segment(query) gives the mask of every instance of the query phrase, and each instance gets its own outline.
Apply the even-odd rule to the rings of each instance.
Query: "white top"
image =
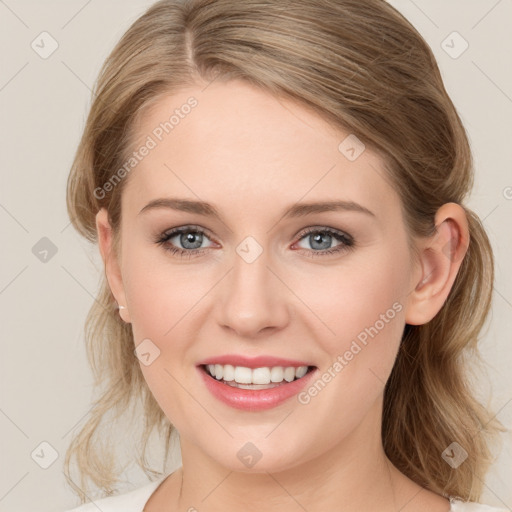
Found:
[[[89,503],[82,505],[66,512],[98,512],[99,509],[103,512],[142,512],[150,497],[167,475],[157,480],[129,492],[119,495],[111,496]],[[450,512],[507,512],[506,509],[497,508],[472,502],[463,502],[452,498],[450,501]]]

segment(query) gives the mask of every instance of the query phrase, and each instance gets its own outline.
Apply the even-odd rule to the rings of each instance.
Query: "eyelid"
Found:
[[[159,238],[172,237],[183,232],[195,231],[206,235],[210,240],[215,241],[215,237],[210,230],[201,226],[193,224],[188,224],[186,225],[178,226],[165,230],[157,235]],[[353,240],[353,237],[348,232],[327,226],[323,225],[314,225],[302,229],[292,237],[300,239],[311,233],[318,232],[324,232],[333,233],[343,237],[349,240]]]
[[[305,228],[297,233],[294,238],[302,238],[306,235],[316,232],[324,232],[336,234],[343,237],[353,241],[353,237],[348,232],[344,231],[338,229],[323,225],[324,226],[316,225],[318,226],[313,226]]]
[[[173,237],[184,232],[197,232],[205,235],[211,240],[215,240],[215,238],[209,230],[198,225],[189,224],[191,225],[185,225],[179,226],[172,228],[166,230],[157,236],[162,238],[169,237]]]
[[[296,252],[306,251],[308,257],[322,256],[326,257],[336,253],[342,253],[355,248],[355,241],[353,236],[344,231],[324,225],[307,226],[293,237],[297,240],[291,245],[293,247],[309,234],[316,233],[327,233],[341,243],[332,248],[317,251],[310,249],[301,248]],[[160,245],[166,250],[178,255],[179,258],[190,258],[200,255],[212,247],[207,247],[192,249],[182,249],[173,245],[170,247],[165,247],[169,240],[184,232],[192,232],[199,233],[206,236],[212,243],[217,243],[209,230],[198,225],[192,224],[188,224],[170,228],[159,234],[156,238],[155,242]]]

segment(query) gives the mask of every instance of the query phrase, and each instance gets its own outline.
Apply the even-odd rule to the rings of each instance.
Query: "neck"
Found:
[[[264,511],[273,512],[295,512],[301,508],[305,510],[368,511],[374,510],[382,512],[399,510],[403,495],[404,476],[387,459],[382,446],[380,434],[380,415],[377,407],[351,434],[327,451],[285,470],[277,471],[255,471],[239,472],[222,466],[183,437],[181,441],[183,467],[174,476],[181,481],[177,485],[178,493],[174,493],[175,510],[199,510],[206,512],[221,512],[238,509],[242,506],[248,512]]]

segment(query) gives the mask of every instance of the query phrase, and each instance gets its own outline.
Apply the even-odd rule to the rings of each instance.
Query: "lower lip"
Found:
[[[258,411],[270,409],[279,405],[299,393],[304,388],[317,372],[317,367],[310,371],[302,378],[282,384],[273,388],[256,390],[241,389],[226,384],[212,377],[199,365],[198,369],[208,389],[217,399],[234,408],[250,411]]]

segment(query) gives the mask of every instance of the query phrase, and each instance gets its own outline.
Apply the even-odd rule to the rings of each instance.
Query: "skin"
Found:
[[[209,512],[231,510],[264,511],[449,511],[448,500],[422,488],[400,473],[385,456],[380,437],[384,385],[391,372],[405,324],[423,325],[435,316],[446,300],[468,244],[468,227],[463,208],[451,202],[442,206],[436,216],[437,235],[416,241],[422,257],[415,262],[409,252],[399,196],[385,179],[382,161],[368,148],[354,161],[349,161],[337,148],[348,134],[334,128],[316,114],[295,102],[276,98],[240,80],[187,88],[160,101],[139,126],[140,141],[193,95],[199,103],[131,172],[122,195],[121,251],[117,257],[112,250],[112,233],[105,209],[97,213],[98,240],[107,278],[124,320],[132,325],[136,346],[148,337],[161,353],[150,365],[140,366],[152,394],[180,434],[183,466],[167,478],[152,496],[144,509],[150,512],[199,510]],[[306,405],[293,398],[275,408],[257,413],[229,408],[210,394],[194,366],[204,358],[227,353],[282,356],[307,361],[324,373],[364,328],[373,325],[397,301],[403,309]],[[173,227],[196,225],[212,234],[203,236],[203,254],[182,260],[154,240]],[[337,200],[351,200],[373,211],[374,216],[352,211],[330,211],[292,219],[281,218],[285,208],[298,202]],[[331,228],[348,234],[356,240],[354,249],[312,258],[307,255],[323,250],[303,230],[308,227]],[[223,221],[196,214],[161,208],[138,213],[152,199],[170,197],[208,201],[220,211]],[[235,250],[247,236],[252,236],[264,251],[249,264]],[[247,468],[236,455],[247,442],[253,443],[263,455],[252,468]],[[327,236],[328,249],[343,243]],[[185,250],[178,235],[171,242]],[[445,250],[450,242],[454,252],[450,259]]]

